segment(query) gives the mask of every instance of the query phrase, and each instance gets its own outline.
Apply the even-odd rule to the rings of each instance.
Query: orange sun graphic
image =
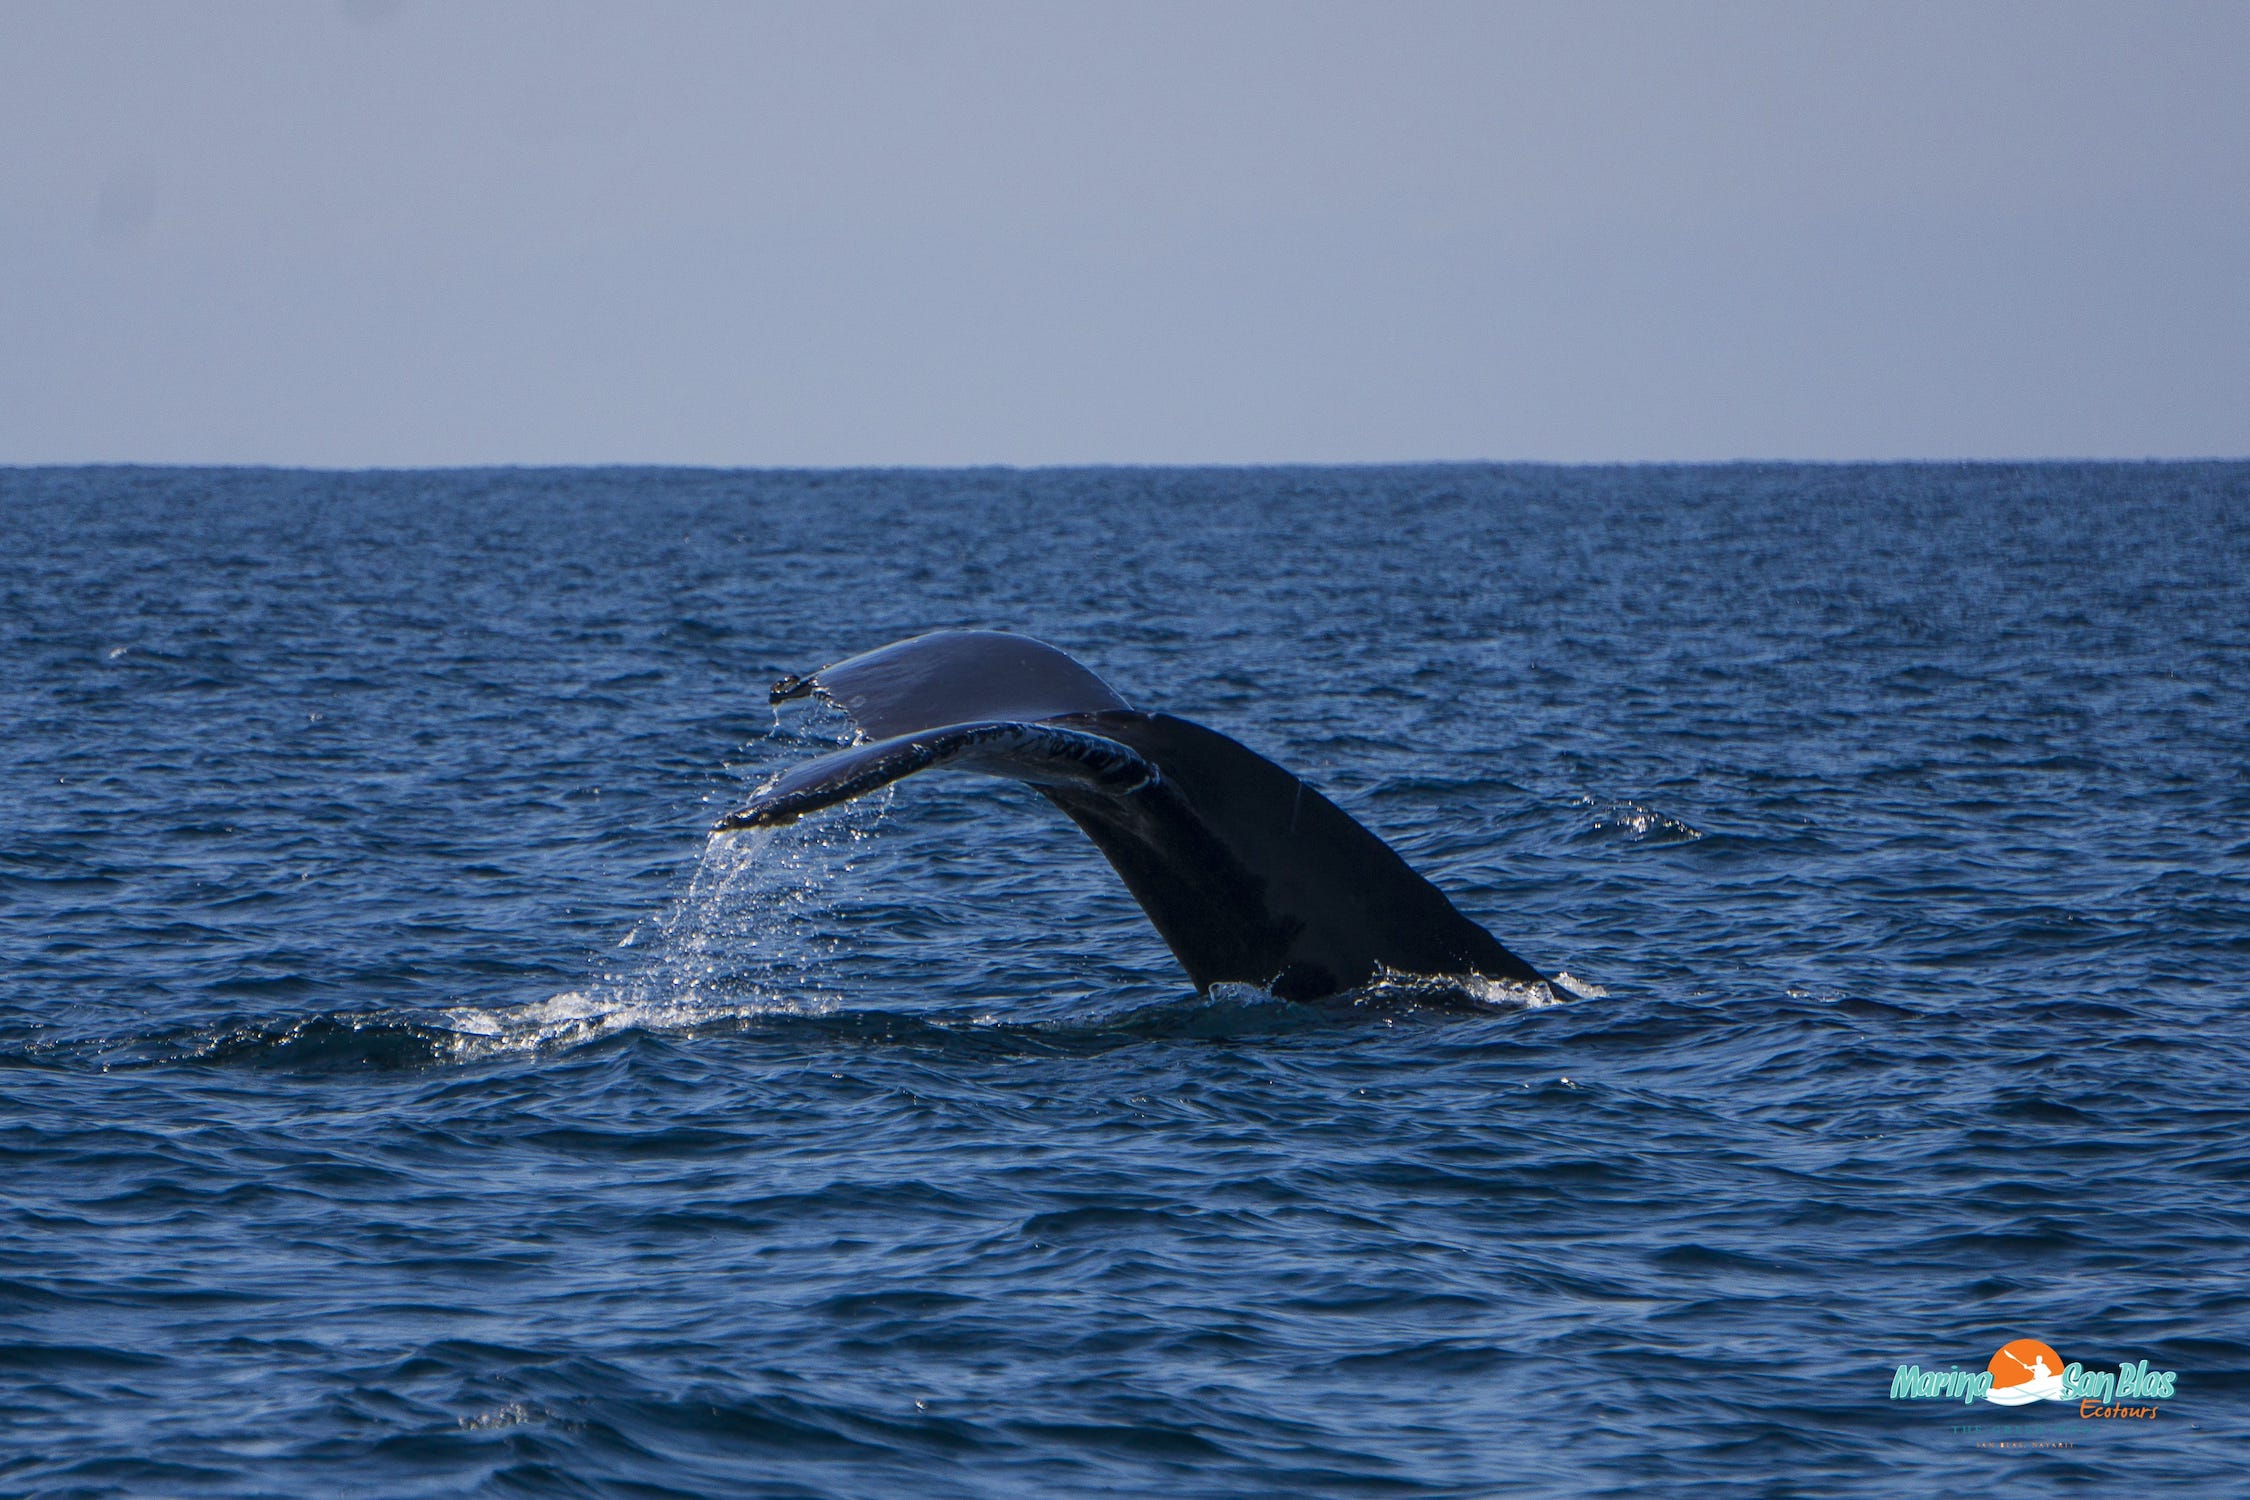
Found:
[[[2061,1374],[2066,1364],[2052,1347],[2034,1339],[2017,1339],[2006,1344],[1993,1356],[1988,1366],[1993,1383],[1987,1398],[1999,1404],[2024,1404],[2032,1401],[2061,1399]]]

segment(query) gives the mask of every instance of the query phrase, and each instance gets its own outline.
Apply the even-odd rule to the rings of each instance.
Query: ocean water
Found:
[[[2250,464],[867,472],[0,470],[0,1493],[11,1495],[1415,1496],[2237,1491],[2250,1420]],[[1105,864],[1025,789],[931,775],[772,836],[706,842],[711,821],[840,727],[764,701],[772,677],[949,625],[1017,628],[1073,651],[1134,701],[1208,722],[1301,773],[1384,836],[1513,949],[1602,993],[1494,1013],[1194,994]],[[1974,1370],[2019,1337],[2095,1369],[2143,1359],[2178,1378],[2154,1419],[1890,1397],[1897,1367]]]

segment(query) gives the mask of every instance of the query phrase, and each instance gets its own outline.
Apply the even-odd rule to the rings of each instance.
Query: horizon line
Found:
[[[1473,458],[1323,460],[963,462],[728,463],[637,460],[508,461],[368,464],[214,460],[54,460],[19,462],[0,460],[0,473],[70,470],[176,470],[338,474],[645,471],[788,474],[849,474],[931,472],[1086,472],[1461,469],[1571,469],[1920,468],[2127,467],[2228,465],[2250,463],[2246,455],[2053,456],[2011,457],[1632,459],[1608,460],[1498,459]]]

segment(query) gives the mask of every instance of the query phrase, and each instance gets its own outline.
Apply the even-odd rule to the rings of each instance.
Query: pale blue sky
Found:
[[[108,460],[363,465],[579,462],[814,464],[2250,455],[2250,4],[1146,4],[565,4],[553,0],[0,4],[0,462]]]

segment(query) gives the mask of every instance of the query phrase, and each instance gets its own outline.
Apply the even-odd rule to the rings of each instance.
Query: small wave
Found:
[[[117,1036],[41,1040],[0,1055],[0,1065],[117,1071],[194,1064],[259,1067],[308,1072],[365,1070],[390,1071],[430,1066],[448,1059],[450,1031],[422,1013],[330,1012],[273,1022],[230,1017],[198,1025],[179,1026]]]
[[[1640,845],[1661,846],[1693,842],[1705,838],[1706,834],[1683,821],[1632,801],[1608,803],[1593,819],[1586,831],[1585,837]],[[1594,806],[1594,798],[1581,798],[1583,805]]]
[[[474,1412],[457,1418],[459,1427],[465,1430],[496,1430],[529,1425],[553,1425],[575,1431],[581,1424],[562,1418],[543,1405],[521,1400],[512,1400],[495,1407]]]
[[[1325,1007],[1289,1003],[1253,985],[1216,985],[1207,995],[1188,995],[1141,1005],[1090,1022],[1053,1022],[1028,1028],[1001,1019],[985,1023],[996,1031],[1032,1029],[1043,1038],[1066,1044],[1074,1039],[1099,1040],[1106,1036],[1132,1041],[1188,1039],[1227,1040],[1291,1034],[1335,1025],[1339,1017]]]
[[[444,1011],[451,1059],[465,1061],[509,1053],[575,1047],[629,1032],[688,1033],[729,1027],[746,1020],[776,1016],[814,1016],[834,1013],[839,1003],[826,997],[810,1000],[766,999],[729,1003],[685,996],[670,1000],[628,999],[574,991],[516,1006],[451,1008]]]
[[[723,1004],[696,1002],[653,1003],[571,992],[516,1006],[456,1007],[440,1011],[326,1012],[276,1022],[231,1017],[203,1024],[121,1035],[33,1041],[0,1050],[0,1067],[45,1067],[106,1072],[188,1065],[253,1068],[302,1073],[412,1071],[548,1050],[567,1050],[631,1033],[686,1035],[738,1032],[759,1021],[819,1018],[837,1013],[833,1000],[770,999]]]
[[[1097,1026],[1146,1038],[1194,1037],[1223,1038],[1292,1033],[1339,1024],[1359,1024],[1371,1013],[1420,1013],[1436,1017],[1508,1014],[1607,994],[1600,988],[1559,974],[1557,984],[1518,984],[1477,976],[1434,976],[1385,971],[1370,983],[1339,995],[1310,1003],[1284,1000],[1255,985],[1216,984],[1208,995],[1161,1002],[1134,1009]]]

